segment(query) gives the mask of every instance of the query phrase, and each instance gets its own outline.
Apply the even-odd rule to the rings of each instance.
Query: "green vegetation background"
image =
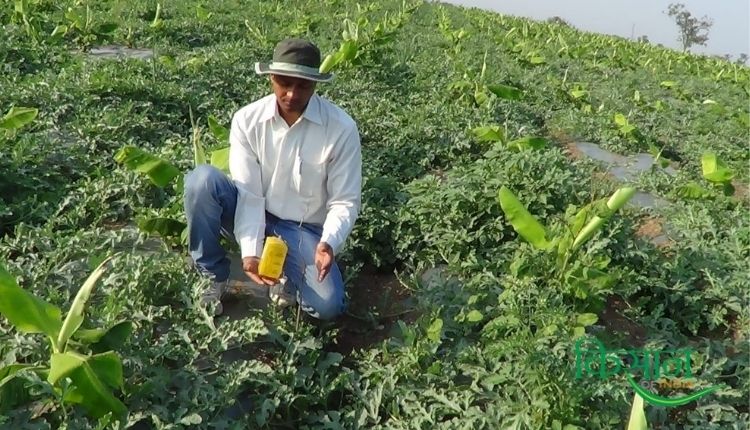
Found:
[[[37,120],[19,131],[0,132],[0,258],[24,287],[64,309],[92,266],[112,250],[122,250],[91,301],[89,317],[95,327],[132,319],[135,334],[124,348],[125,384],[119,396],[131,412],[116,428],[148,423],[154,428],[416,428],[603,429],[624,427],[632,395],[623,377],[600,382],[575,380],[573,346],[583,327],[612,347],[693,348],[693,370],[702,385],[726,384],[724,389],[693,404],[673,409],[646,407],[652,428],[745,429],[748,421],[748,263],[750,244],[747,201],[750,73],[746,67],[567,28],[433,3],[318,1],[164,1],[158,9],[156,1],[103,1],[87,2],[31,0],[0,6],[0,112],[18,106],[38,108]],[[363,145],[365,183],[362,216],[343,256],[350,278],[365,264],[398,271],[418,302],[419,319],[396,326],[395,338],[346,357],[328,350],[336,332],[314,337],[313,328],[271,311],[214,327],[191,307],[200,279],[184,267],[184,249],[166,246],[150,253],[129,252],[144,238],[121,226],[143,216],[172,215],[180,194],[173,188],[158,189],[115,163],[112,156],[124,145],[132,144],[169,159],[186,172],[192,166],[191,111],[201,127],[210,114],[226,125],[237,108],[269,92],[268,82],[254,74],[254,61],[268,60],[276,41],[293,35],[314,40],[326,54],[338,50],[347,18],[357,23],[361,45],[355,60],[338,65],[334,84],[319,86],[319,92],[347,110],[359,124]],[[674,178],[657,169],[637,178],[637,187],[670,200],[671,206],[649,213],[632,208],[614,218],[583,252],[582,261],[596,262],[607,276],[604,283],[583,276],[582,287],[554,281],[549,259],[520,240],[504,218],[495,196],[502,185],[511,189],[536,217],[549,225],[562,220],[567,210],[607,196],[618,187],[592,163],[571,158],[565,145],[574,140],[591,141],[625,155],[656,150],[680,168]],[[0,424],[4,428],[98,428],[80,408],[58,409],[49,402],[55,396],[43,381],[30,379],[31,398],[5,404]],[[18,334],[4,320],[0,322],[1,364],[42,361],[48,352],[42,338]],[[735,196],[726,196],[702,179],[700,158],[710,149],[735,172]],[[506,142],[529,135],[547,138],[552,144],[542,150],[516,151],[476,138],[473,128],[498,124]],[[627,304],[619,311],[647,334],[640,341],[605,321],[581,321],[581,315],[598,314],[615,298]],[[90,57],[85,51],[105,43],[155,50],[153,59],[114,61]],[[674,236],[666,250],[635,234],[646,217],[656,218]],[[225,349],[249,347],[264,351],[257,359],[225,365],[220,358]],[[223,413],[238,396],[252,401],[251,414],[239,420]],[[485,86],[500,84],[522,90],[519,101],[492,95]],[[427,283],[419,279],[422,269],[446,264],[443,281]],[[708,191],[698,199],[687,198],[678,189],[693,181]],[[206,134],[204,142],[215,149],[224,145]],[[633,130],[613,120],[618,113],[626,117]]]

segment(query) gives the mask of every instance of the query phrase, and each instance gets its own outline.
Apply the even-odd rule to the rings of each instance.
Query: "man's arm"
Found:
[[[327,206],[327,215],[323,227],[321,242],[329,244],[334,255],[338,253],[352,230],[359,213],[361,202],[361,187],[362,181],[361,170],[361,149],[359,133],[355,125],[351,130],[343,136],[328,167],[327,191],[328,195]]]
[[[265,225],[265,200],[263,194],[261,178],[261,167],[254,147],[248,138],[240,112],[234,115],[232,122],[229,139],[230,143],[229,166],[230,173],[238,191],[237,202],[234,220],[234,234],[241,248],[241,257],[257,257],[261,256]]]

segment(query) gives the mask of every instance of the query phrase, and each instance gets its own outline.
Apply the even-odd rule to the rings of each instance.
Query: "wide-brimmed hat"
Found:
[[[315,45],[308,41],[300,39],[285,39],[278,43],[274,50],[272,63],[264,63],[256,62],[255,67],[256,73],[261,74],[273,74],[300,78],[320,82],[330,82],[333,78],[333,74],[329,73],[320,73],[319,69],[321,61],[321,56],[320,51]]]

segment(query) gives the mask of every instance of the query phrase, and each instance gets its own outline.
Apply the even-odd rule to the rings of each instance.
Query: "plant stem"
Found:
[[[560,280],[561,284],[564,283],[564,279],[567,268],[571,256],[571,252],[570,250],[566,252],[564,261],[563,262],[562,266],[560,269],[559,276],[560,274]]]

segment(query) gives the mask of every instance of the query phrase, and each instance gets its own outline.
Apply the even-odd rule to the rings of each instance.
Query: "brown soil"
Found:
[[[591,176],[593,181],[596,182],[609,182],[613,181],[613,177],[607,173],[602,171],[593,171]]]
[[[438,168],[433,171],[432,170],[432,174],[438,179],[438,181],[442,183],[446,178],[446,173],[442,168]]]
[[[570,144],[576,140],[568,134],[565,130],[559,129],[554,129],[549,131],[549,137],[553,140],[560,143],[565,144]]]
[[[654,239],[664,235],[663,220],[657,217],[645,217],[640,223],[638,228],[635,232],[637,237],[647,239],[651,241]],[[655,245],[659,248],[669,248],[674,242],[668,239]]]
[[[640,237],[653,238],[658,236],[662,234],[663,230],[661,222],[658,218],[652,217],[648,217],[642,222],[636,232],[636,236]]]
[[[750,191],[746,183],[741,182],[737,180],[733,180],[732,184],[735,190],[733,197],[741,200],[750,201]]]
[[[410,291],[399,281],[393,272],[381,272],[373,267],[365,267],[361,271],[357,279],[347,287],[350,294],[350,300],[347,314],[339,319],[336,324],[338,331],[335,344],[331,346],[331,350],[347,355],[358,350],[366,349],[372,346],[377,345],[392,335],[393,330],[399,320],[409,323],[414,322],[417,317]]]
[[[573,161],[585,158],[583,153],[575,146],[576,140],[565,131],[560,129],[549,130],[549,136],[552,141],[558,144],[563,148],[563,152]]]
[[[609,297],[604,310],[600,313],[600,319],[607,332],[617,335],[624,335],[630,345],[634,347],[639,347],[643,346],[646,340],[646,329],[640,325],[623,316],[621,312],[629,307],[622,297],[614,295]]]
[[[127,226],[129,222],[122,220],[105,220],[103,221],[102,222],[102,227],[108,230],[118,230],[123,228]]]
[[[270,366],[274,365],[275,359],[268,346],[261,342],[256,342],[237,348],[231,348],[225,351],[221,354],[223,363],[228,364],[238,361],[253,359],[261,362]]]
[[[582,158],[583,158],[583,154],[576,146],[574,142],[569,142],[564,144],[565,150],[565,151],[572,160],[578,160]]]

